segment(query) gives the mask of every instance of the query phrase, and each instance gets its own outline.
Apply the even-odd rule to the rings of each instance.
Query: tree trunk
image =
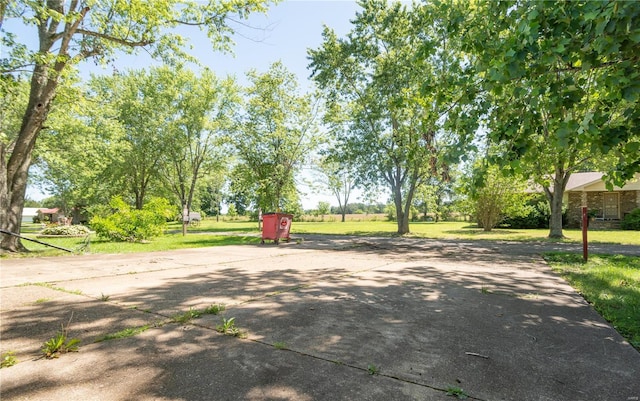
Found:
[[[24,203],[24,197],[26,189],[26,176],[24,180],[25,184],[21,190],[20,184],[10,186],[9,182],[14,182],[16,178],[9,179],[6,161],[6,154],[7,150],[5,146],[0,146],[0,228],[6,231],[19,234],[21,225],[22,211]],[[18,237],[6,234],[0,234],[0,250],[12,252],[18,252],[26,250]],[[21,200],[18,195],[22,191]]]
[[[556,171],[553,182],[553,192],[551,192],[549,188],[544,188],[550,205],[551,215],[549,225],[550,231],[548,237],[551,238],[564,238],[563,231],[562,215],[563,197],[567,182],[570,176],[570,172],[565,172],[563,168],[556,166]]]
[[[549,200],[551,208],[551,215],[549,225],[550,230],[549,234],[549,238],[563,238],[562,211],[562,202],[563,190],[558,191],[557,187],[554,182],[554,191]]]
[[[12,149],[4,147],[0,149],[2,162],[0,173],[3,177],[0,181],[0,201],[2,205],[0,227],[4,230],[19,234],[21,230],[22,214],[26,192],[28,172],[31,162],[32,153],[39,133],[50,109],[57,85],[57,75],[50,78],[50,72],[46,66],[36,65],[32,78],[28,105],[19,132]],[[0,244],[0,249],[11,252],[18,252],[27,250],[16,236],[3,235]],[[7,161],[6,157],[8,152],[12,153]]]
[[[347,206],[350,194],[350,185],[348,185],[346,180],[343,180],[344,195],[344,201],[341,196],[341,191],[333,188],[333,192],[337,199],[339,207],[341,214],[341,222],[345,223],[346,219]]]
[[[401,235],[407,234],[410,232],[409,227],[409,213],[403,213],[402,219],[403,220],[398,222],[398,234]]]
[[[405,201],[402,226],[402,233],[398,233],[402,235],[410,233],[409,224],[411,216],[411,207],[415,194],[415,190],[418,180],[418,175],[415,170],[411,175],[408,193],[406,194]]]
[[[142,210],[143,206],[144,194],[142,190],[136,189],[134,190],[135,198],[135,209],[138,210]]]
[[[64,34],[59,43],[58,56],[51,66],[37,60],[31,77],[29,99],[22,123],[12,149],[4,147],[1,148],[0,185],[0,202],[2,206],[0,213],[0,227],[5,230],[16,233],[20,233],[23,206],[26,193],[28,172],[36,140],[46,120],[58,87],[61,73],[66,67],[69,60],[68,48],[71,39],[90,8],[86,7],[77,13],[74,21],[65,22]],[[58,39],[56,29],[58,22],[52,22],[46,18],[38,21],[39,41],[39,52],[46,55]],[[13,236],[3,235],[0,244],[0,249],[4,251],[16,252],[26,250],[18,238]],[[63,1],[47,3],[47,7],[57,10],[63,10]],[[5,157],[10,153],[8,161]]]
[[[402,235],[410,233],[409,225],[410,217],[410,207],[413,196],[413,185],[406,197],[403,205],[401,187],[402,186],[398,185],[393,188],[394,194],[394,203],[396,207],[397,228],[398,226],[397,234]]]
[[[401,235],[404,234],[403,229],[404,216],[401,198],[400,199],[401,195],[398,193],[394,193],[394,202],[396,210],[397,233]],[[398,191],[393,191],[396,192],[400,192]]]

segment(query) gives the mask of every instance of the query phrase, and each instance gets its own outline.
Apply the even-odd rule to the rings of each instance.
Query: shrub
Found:
[[[514,209],[508,209],[500,223],[499,226],[503,228],[526,229],[545,229],[549,228],[549,223],[551,216],[551,210],[548,202],[544,195],[539,195],[526,198],[518,208]],[[562,221],[564,227],[567,223],[567,207],[563,205],[562,214]]]
[[[40,235],[50,235],[71,236],[75,236],[86,235],[90,234],[90,230],[86,226],[78,225],[71,225],[67,226],[63,225],[56,225],[47,227],[40,232]]]
[[[227,212],[227,216],[234,218],[238,216],[238,213],[234,204],[230,204],[228,207]]]
[[[174,210],[166,199],[158,198],[153,198],[145,204],[142,210],[133,209],[120,197],[113,197],[110,203],[112,213],[106,216],[102,213],[95,215],[91,220],[91,226],[100,237],[116,241],[138,242],[152,238],[161,235],[166,225],[166,221],[174,214]]]
[[[548,201],[542,196],[538,197],[534,197],[528,200],[521,210],[514,212],[508,210],[500,224],[502,226],[517,229],[549,228],[549,223],[551,212]]]
[[[397,216],[396,215],[396,208],[394,204],[393,203],[389,203],[385,208],[384,210],[388,221],[396,221]]]
[[[636,208],[624,217],[621,223],[621,228],[627,230],[640,230],[640,208]]]

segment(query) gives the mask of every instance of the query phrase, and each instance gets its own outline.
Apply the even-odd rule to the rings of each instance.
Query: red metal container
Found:
[[[262,244],[265,240],[273,240],[277,245],[280,239],[285,239],[288,243],[290,240],[290,231],[293,215],[281,213],[266,213],[262,215],[263,222],[262,227]]]

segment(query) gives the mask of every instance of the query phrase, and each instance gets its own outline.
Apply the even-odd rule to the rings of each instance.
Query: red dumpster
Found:
[[[264,244],[264,239],[271,240],[278,244],[280,239],[285,239],[288,243],[290,240],[290,229],[293,217],[291,214],[275,213],[266,213],[262,215],[263,222],[262,229],[262,243]]]

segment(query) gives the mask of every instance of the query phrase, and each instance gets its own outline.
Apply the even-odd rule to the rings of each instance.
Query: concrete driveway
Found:
[[[0,370],[0,399],[8,400],[452,400],[456,394],[479,400],[640,400],[640,355],[563,280],[554,274],[530,246],[525,249],[495,243],[308,236],[302,244],[229,246],[127,255],[94,255],[0,261],[1,352],[13,351],[20,363]],[[79,350],[50,360],[41,357],[42,343],[57,334],[66,325],[69,337],[82,339]],[[204,314],[185,323],[177,318],[214,304],[226,305],[220,315]],[[220,334],[215,328],[233,317],[241,337]],[[95,342],[106,335],[138,330],[142,332],[128,337]]]

